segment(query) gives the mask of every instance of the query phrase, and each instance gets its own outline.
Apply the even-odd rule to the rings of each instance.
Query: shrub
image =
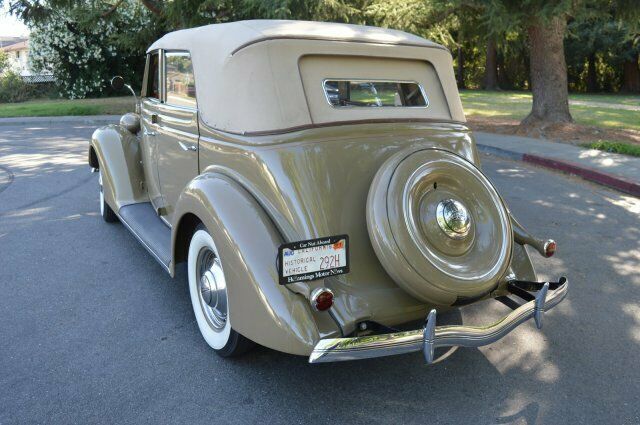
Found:
[[[23,81],[23,79],[16,73],[12,71],[7,71],[0,78],[0,102],[12,103],[17,102],[21,102],[29,99],[33,96],[33,91],[31,87]]]
[[[621,142],[609,141],[601,140],[601,141],[590,143],[584,146],[590,148],[608,152],[624,154],[632,156],[640,157],[640,145]]]

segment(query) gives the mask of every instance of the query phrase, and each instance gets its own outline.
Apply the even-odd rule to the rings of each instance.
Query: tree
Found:
[[[625,92],[636,93],[640,92],[640,69],[638,64],[639,60],[639,54],[636,50],[635,55],[631,55],[631,59],[624,61],[623,68],[623,82],[621,88],[621,90]]]
[[[3,0],[8,2],[12,11],[34,28],[48,28],[57,21],[66,23],[55,31],[73,39],[73,49],[80,49],[82,37],[90,41],[85,50],[95,49],[94,43],[102,43],[116,50],[116,58],[127,58],[114,65],[118,72],[140,74],[142,53],[150,43],[166,32],[199,25],[244,19],[269,18],[331,21],[372,25],[399,29],[425,37],[444,45],[453,52],[459,85],[471,87],[529,89],[533,91],[533,108],[523,124],[532,125],[570,121],[567,82],[574,89],[584,90],[587,85],[591,90],[621,87],[630,91],[639,90],[640,70],[638,66],[638,33],[640,2],[635,0],[303,0]],[[130,31],[125,27],[117,31],[108,30],[108,23],[122,19],[133,6],[145,13],[145,24]],[[46,64],[67,69],[65,81],[74,81],[82,74],[62,54],[59,58],[62,65]],[[619,42],[608,40],[607,31],[623,24],[630,27],[626,33],[632,35]],[[100,68],[102,63],[111,64],[111,53],[104,51],[104,62],[91,60],[90,65]],[[576,28],[575,23],[586,24],[584,29]],[[94,87],[85,94],[95,94],[98,89]],[[563,40],[567,43],[566,58]]]
[[[549,123],[572,121],[568,103],[567,70],[563,41],[567,31],[567,20],[580,17],[594,8],[624,11],[624,20],[633,21],[640,11],[640,3],[634,0],[525,0],[517,2],[510,0],[495,0],[488,2],[484,0],[436,0],[443,4],[453,2],[458,9],[473,7],[482,18],[490,36],[513,31],[523,31],[527,34],[529,47],[530,79],[533,101],[532,110],[521,124],[528,126],[543,126]],[[492,48],[488,44],[486,72],[490,74],[494,71]],[[628,74],[634,75],[633,58],[630,58]],[[591,76],[595,74],[595,57],[591,56]]]
[[[517,2],[510,0],[495,0],[488,2],[484,0],[453,0],[458,11],[472,8],[480,18],[490,38],[512,30],[526,31],[529,39],[530,51],[531,86],[533,94],[533,106],[531,112],[521,124],[528,125],[550,122],[568,122],[572,121],[569,111],[566,67],[563,42],[566,29],[566,16],[576,2],[572,0],[525,0]],[[492,85],[496,79],[492,73],[496,68],[493,61],[495,57],[491,45],[487,44],[487,71]],[[437,0],[442,5],[449,4],[452,0]]]
[[[622,45],[623,51],[620,56],[622,59],[622,78],[621,91],[632,93],[640,93],[640,70],[639,66],[640,52],[640,34],[630,34],[628,41]]]
[[[567,74],[563,43],[566,31],[568,15],[578,2],[567,0],[525,0],[521,2],[515,2],[508,0],[498,0],[491,2],[482,2],[486,22],[494,34],[514,30],[525,31],[528,37],[530,66],[530,78],[533,101],[531,113],[520,124],[527,126],[535,126],[558,122],[571,122],[572,118],[569,111],[568,97]]]
[[[131,75],[140,70],[143,57],[138,50],[128,52],[126,48],[118,48],[117,39],[128,33],[134,35],[145,29],[150,23],[148,13],[133,0],[122,0],[117,12],[104,15],[93,15],[94,10],[78,6],[64,10],[56,10],[44,15],[31,25],[30,49],[31,53],[29,59],[34,70],[52,72],[57,81],[61,94],[70,98],[80,98],[99,95],[108,87],[107,82],[115,74]]]
[[[530,114],[522,121],[522,125],[535,125],[560,122],[572,122],[573,120],[569,111],[567,71],[564,50],[564,37],[566,29],[566,16],[553,16],[549,19],[542,17],[534,17],[527,29],[530,42],[531,78],[533,105]]]
[[[485,71],[483,81],[483,88],[486,90],[499,90],[498,77],[498,53],[495,38],[492,36],[487,37],[486,50]]]
[[[179,29],[240,19],[244,17],[240,12],[246,0],[107,0],[103,1],[85,0],[8,0],[10,12],[16,15],[26,23],[31,25],[48,20],[52,14],[61,13],[73,10],[75,19],[82,23],[92,19],[104,19],[134,5],[138,6],[147,11],[156,37],[164,33]],[[143,28],[141,32],[146,35],[147,30]]]
[[[7,53],[3,51],[0,51],[0,75],[4,74],[5,70],[9,67],[9,59]]]
[[[533,97],[533,105],[531,113],[523,120],[522,125],[536,125],[551,122],[572,122],[568,106],[568,95],[567,72],[563,42],[566,32],[568,15],[579,18],[594,9],[601,10],[607,8],[613,11],[612,17],[617,17],[622,20],[628,19],[635,22],[640,10],[640,5],[637,1],[629,0],[592,0],[588,1],[567,2],[561,1],[551,5],[546,2],[538,4],[538,13],[532,17],[531,24],[528,28],[531,48],[531,73]],[[596,79],[595,54],[591,53],[588,59],[587,82],[594,88]],[[624,11],[624,15],[616,14],[615,11]]]
[[[450,47],[457,45],[451,31],[458,29],[458,21],[456,16],[452,14],[453,10],[450,5],[443,5],[437,2],[420,0],[372,0],[364,4],[363,13],[367,24],[381,27],[401,30],[421,36]]]
[[[367,0],[242,0],[238,11],[243,15],[249,17],[256,17],[272,19],[292,19],[305,20],[332,21],[348,23],[364,23],[363,8]]]
[[[622,23],[616,21],[608,5],[597,5],[586,9],[582,16],[572,19],[569,24],[567,37],[565,41],[567,62],[569,70],[569,83],[573,90],[585,90],[589,92],[595,92],[604,89],[611,89],[613,80],[618,80],[613,69],[621,66],[620,61],[615,59],[614,56],[620,56],[620,46],[625,44],[628,39],[628,31]]]

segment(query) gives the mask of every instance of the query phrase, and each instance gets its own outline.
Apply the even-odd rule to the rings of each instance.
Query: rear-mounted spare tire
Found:
[[[367,224],[371,242],[382,265],[395,282],[412,296],[432,305],[454,305],[483,296],[495,288],[500,278],[504,276],[510,264],[513,238],[508,212],[499,194],[479,169],[469,161],[451,152],[438,149],[424,149],[418,151],[398,153],[387,160],[377,172],[370,189],[367,204]]]

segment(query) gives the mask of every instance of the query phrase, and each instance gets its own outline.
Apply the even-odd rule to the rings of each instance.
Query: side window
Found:
[[[189,53],[183,52],[168,52],[165,54],[166,88],[166,104],[193,108],[197,107],[196,101],[195,84],[192,63]]]
[[[154,53],[150,54],[148,71],[147,78],[146,97],[150,98],[154,98],[160,100],[159,71],[159,56],[158,51]]]

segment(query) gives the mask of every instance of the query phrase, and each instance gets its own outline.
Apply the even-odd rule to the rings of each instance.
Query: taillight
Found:
[[[557,247],[557,245],[555,241],[551,239],[550,239],[545,242],[544,247],[545,257],[549,257],[553,256],[556,251]]]
[[[317,311],[325,311],[332,307],[334,298],[334,294],[330,289],[326,288],[316,288],[311,294],[310,301],[313,308]]]

